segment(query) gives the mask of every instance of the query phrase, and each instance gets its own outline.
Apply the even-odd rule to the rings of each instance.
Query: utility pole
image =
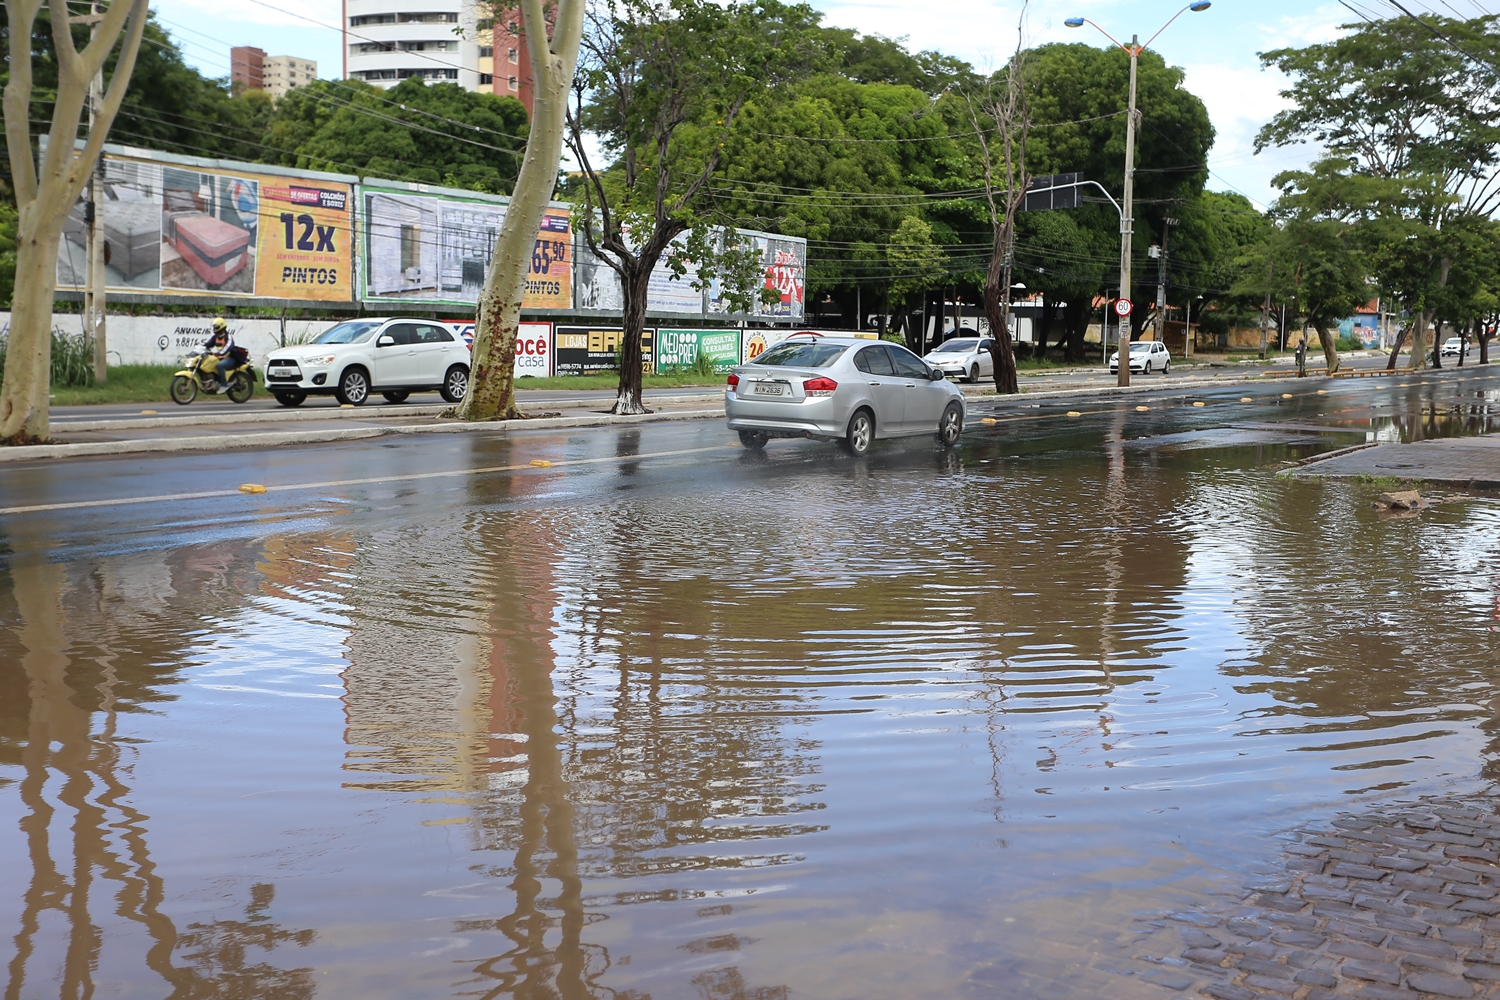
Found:
[[[85,206],[86,268],[84,288],[83,322],[85,337],[92,343],[94,383],[102,387],[107,382],[107,350],[105,312],[104,240],[102,210],[104,199],[104,157],[101,151],[88,187],[88,196]],[[103,67],[91,80],[88,98],[88,129],[91,138],[96,126],[98,110],[103,100]],[[98,0],[91,4],[91,13],[70,18],[70,22],[91,24],[91,39],[104,13]]]
[[[1168,216],[1164,221],[1162,244],[1160,248],[1158,267],[1157,309],[1158,321],[1158,340],[1165,340],[1169,246],[1170,228],[1179,224],[1178,220]]]
[[[1129,299],[1132,291],[1131,268],[1133,225],[1133,192],[1135,165],[1135,134],[1137,126],[1137,79],[1138,57],[1142,48],[1137,35],[1133,35],[1128,50],[1130,57],[1129,93],[1126,129],[1126,145],[1124,169],[1123,211],[1121,233],[1120,298]],[[1119,364],[1117,382],[1118,386],[1125,387],[1130,385],[1130,342],[1131,318],[1128,314],[1120,318],[1118,337]]]

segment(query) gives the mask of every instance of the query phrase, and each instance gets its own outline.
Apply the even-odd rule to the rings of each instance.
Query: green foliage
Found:
[[[9,307],[13,292],[16,266],[16,243],[18,219],[18,214],[7,189],[5,201],[0,201],[0,306]],[[4,361],[0,361],[1,368]]]
[[[92,342],[83,333],[69,334],[54,326],[51,338],[51,363],[50,380],[53,387],[87,387],[93,385],[93,353]],[[0,335],[0,379],[2,381],[8,347],[8,334]]]
[[[890,296],[896,301],[903,302],[942,283],[947,277],[944,255],[933,239],[932,225],[912,215],[901,222],[886,248],[886,258],[891,270]]]
[[[387,90],[357,81],[317,81],[291,91],[278,101],[267,125],[265,160],[285,166],[348,173],[507,194],[513,188],[525,142],[526,116],[524,106],[513,97],[467,91],[453,83],[428,84],[412,76]]]

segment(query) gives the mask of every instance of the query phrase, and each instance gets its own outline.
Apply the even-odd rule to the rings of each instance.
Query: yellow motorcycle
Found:
[[[181,405],[187,405],[194,401],[200,391],[207,394],[217,394],[221,392],[236,404],[245,403],[251,398],[257,379],[248,354],[239,366],[229,371],[227,384],[222,390],[218,387],[217,374],[218,356],[208,352],[200,352],[187,358],[182,369],[174,374],[170,387],[170,394],[173,401]]]

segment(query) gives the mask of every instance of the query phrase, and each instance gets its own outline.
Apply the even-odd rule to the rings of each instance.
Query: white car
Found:
[[[1440,356],[1445,357],[1459,357],[1463,351],[1463,343],[1461,338],[1457,337],[1449,337],[1443,344],[1440,352]]]
[[[956,337],[945,342],[924,357],[924,361],[943,372],[945,376],[961,378],[973,382],[993,376],[993,357],[990,350],[994,341],[990,338]]]
[[[1158,341],[1135,341],[1130,344],[1129,368],[1132,373],[1139,372],[1146,374],[1158,369],[1165,375],[1170,369],[1171,357],[1165,345]],[[1119,365],[1119,354],[1117,350],[1109,358],[1109,371],[1117,374]]]
[[[372,318],[347,321],[334,326],[308,344],[277,349],[269,354],[264,367],[266,388],[283,406],[300,406],[309,395],[333,395],[341,404],[363,405],[372,392],[380,392],[388,402],[401,403],[413,392],[437,390],[450,403],[460,402],[467,392],[471,363],[469,346],[447,326],[434,322],[401,318]]]

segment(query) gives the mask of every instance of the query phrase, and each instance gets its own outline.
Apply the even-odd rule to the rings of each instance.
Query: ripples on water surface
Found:
[[[1090,978],[1128,950],[1130,913],[1215,890],[1272,857],[1268,835],[1360,797],[1486,785],[1493,762],[1497,507],[1483,502],[1382,523],[1369,508],[1371,487],[1273,479],[1277,447],[1099,450],[1097,426],[1072,438],[974,439],[959,464],[914,447],[856,465],[804,444],[776,447],[763,465],[728,452],[444,485],[307,501],[311,516],[164,548],[47,557],[15,542],[0,596],[0,884],[11,996],[78,995],[311,997],[495,996],[776,998],[1150,995],[1156,986]],[[720,428],[662,430],[663,449],[721,443]],[[600,433],[557,443],[562,451],[616,446]],[[511,445],[491,443],[472,461],[489,464]],[[659,439],[619,435],[623,453]]]

